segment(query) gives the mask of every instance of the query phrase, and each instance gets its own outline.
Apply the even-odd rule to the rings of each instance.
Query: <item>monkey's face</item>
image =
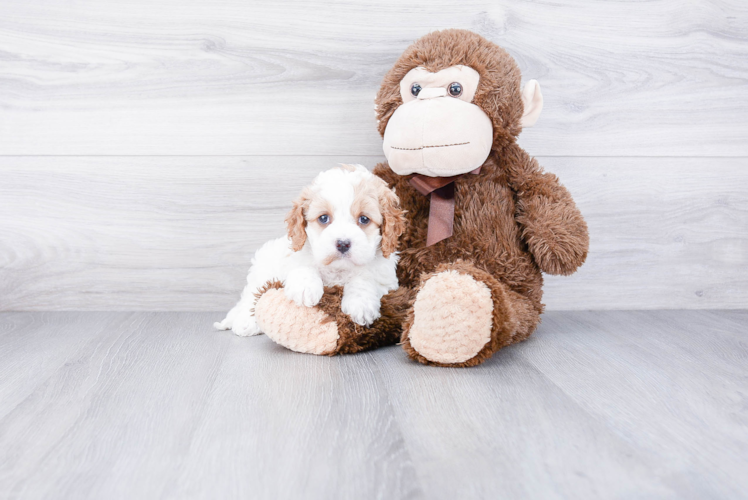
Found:
[[[481,108],[472,102],[480,81],[479,73],[468,66],[458,65],[433,73],[422,67],[413,68],[400,82],[400,94],[403,102],[391,116],[384,133],[384,153],[392,170],[401,176],[415,173],[436,177],[444,177],[466,173],[482,165],[490,153],[493,140],[493,129],[491,120]]]
[[[384,140],[384,151],[391,169],[400,176],[416,173],[434,177],[444,177],[467,173],[481,166],[491,153],[516,140],[522,129],[534,124],[542,110],[543,100],[538,83],[531,79],[521,90],[521,73],[516,63],[504,49],[475,33],[465,30],[451,29],[429,33],[408,47],[384,78],[375,102],[379,131]]]

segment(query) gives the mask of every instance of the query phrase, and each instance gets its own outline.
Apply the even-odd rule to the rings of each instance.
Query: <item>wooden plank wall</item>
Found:
[[[429,31],[450,27],[469,28],[508,48],[526,77],[540,80],[546,107],[538,124],[521,135],[520,143],[569,187],[590,224],[592,242],[588,263],[573,277],[547,279],[548,309],[745,308],[748,304],[748,5],[743,1],[681,1],[677,0],[598,2],[446,1],[412,4],[395,1],[256,1],[110,0],[42,1],[4,0],[0,5],[0,310],[220,310],[231,306],[240,291],[252,251],[267,239],[283,232],[282,217],[293,197],[317,172],[343,160],[372,166],[383,159],[373,116],[373,98],[384,73],[408,44]]]

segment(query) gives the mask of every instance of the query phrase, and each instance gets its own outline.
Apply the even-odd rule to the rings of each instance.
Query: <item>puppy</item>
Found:
[[[323,286],[343,285],[342,311],[359,325],[369,325],[380,317],[380,300],[383,295],[399,286],[396,274],[398,238],[404,230],[405,220],[396,195],[382,180],[360,165],[341,165],[318,175],[310,186],[304,189],[286,218],[288,236],[266,242],[254,256],[240,300],[223,321],[213,324],[219,330],[232,330],[236,335],[247,336],[262,333],[256,323],[253,314],[257,291],[268,281],[278,280],[284,283],[284,294],[299,305],[311,307],[319,303],[324,291]]]

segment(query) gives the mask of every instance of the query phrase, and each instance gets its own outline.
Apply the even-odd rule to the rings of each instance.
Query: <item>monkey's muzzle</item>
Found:
[[[385,131],[383,148],[390,167],[396,174],[405,175],[416,173],[433,177],[447,177],[469,172],[481,166],[489,155],[493,140],[493,132],[491,120],[477,105],[447,96],[445,88],[424,88],[416,99],[400,106],[390,118]]]

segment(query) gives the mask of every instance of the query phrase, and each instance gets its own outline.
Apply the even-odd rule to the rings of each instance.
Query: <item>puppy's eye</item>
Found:
[[[414,83],[411,87],[411,93],[412,95],[417,97],[420,92],[422,89],[422,88],[418,83]]]
[[[329,223],[330,222],[330,218],[329,215],[324,214],[320,216],[317,219],[319,223],[325,225]]]
[[[367,216],[363,215],[361,215],[358,219],[359,224],[363,225],[367,225],[370,221],[370,220]]]
[[[457,82],[454,82],[450,84],[449,89],[449,94],[454,97],[458,97],[462,94],[463,90],[463,89],[461,84]]]

